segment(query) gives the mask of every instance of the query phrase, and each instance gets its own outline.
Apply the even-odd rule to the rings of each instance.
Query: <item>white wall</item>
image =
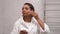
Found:
[[[21,14],[21,9],[23,5],[26,2],[32,3],[34,6],[35,7],[36,11],[39,14],[39,16],[43,20],[44,16],[43,12],[44,12],[44,3],[43,3],[44,2],[43,0],[4,0],[4,1],[1,0],[2,2],[1,4],[3,3],[2,7],[0,6],[2,8],[3,7],[3,12],[1,10],[0,13],[1,13],[2,18],[0,17],[1,19],[0,19],[1,22],[0,22],[1,25],[3,25],[3,28],[0,29],[0,31],[2,31],[2,33],[0,33],[0,34],[10,34],[11,31],[12,31],[13,26],[14,22],[19,18],[21,17],[22,14]],[[2,19],[2,18],[4,18]],[[1,27],[2,27],[2,26]]]
[[[5,1],[1,0],[0,1],[0,34],[3,34],[3,14],[4,12],[3,13],[4,8],[3,7],[3,2]]]

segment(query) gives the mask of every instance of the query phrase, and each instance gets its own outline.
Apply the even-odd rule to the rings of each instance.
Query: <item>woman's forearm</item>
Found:
[[[41,27],[44,31],[44,24],[41,19],[37,16],[35,18],[40,26],[41,26]]]
[[[40,18],[39,17],[37,13],[32,11],[31,13],[32,15],[37,21],[43,30],[44,30],[44,24]]]

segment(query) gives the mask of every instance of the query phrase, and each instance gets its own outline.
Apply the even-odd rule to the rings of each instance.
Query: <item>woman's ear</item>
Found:
[[[30,10],[33,12],[36,12],[32,10]]]

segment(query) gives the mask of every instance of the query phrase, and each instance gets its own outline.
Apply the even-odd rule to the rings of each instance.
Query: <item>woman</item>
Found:
[[[18,19],[14,26],[13,31],[12,30],[11,34],[41,34],[42,31],[43,33],[46,32],[50,32],[49,29],[49,28],[46,24],[42,22],[37,13],[36,13],[34,8],[32,4],[28,3],[25,3],[22,9],[22,13],[23,15],[20,19],[19,17],[19,21]]]

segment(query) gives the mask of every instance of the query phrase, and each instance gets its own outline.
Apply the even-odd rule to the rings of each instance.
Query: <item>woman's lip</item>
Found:
[[[24,11],[23,14],[26,14]]]
[[[25,13],[23,10],[22,13]]]

